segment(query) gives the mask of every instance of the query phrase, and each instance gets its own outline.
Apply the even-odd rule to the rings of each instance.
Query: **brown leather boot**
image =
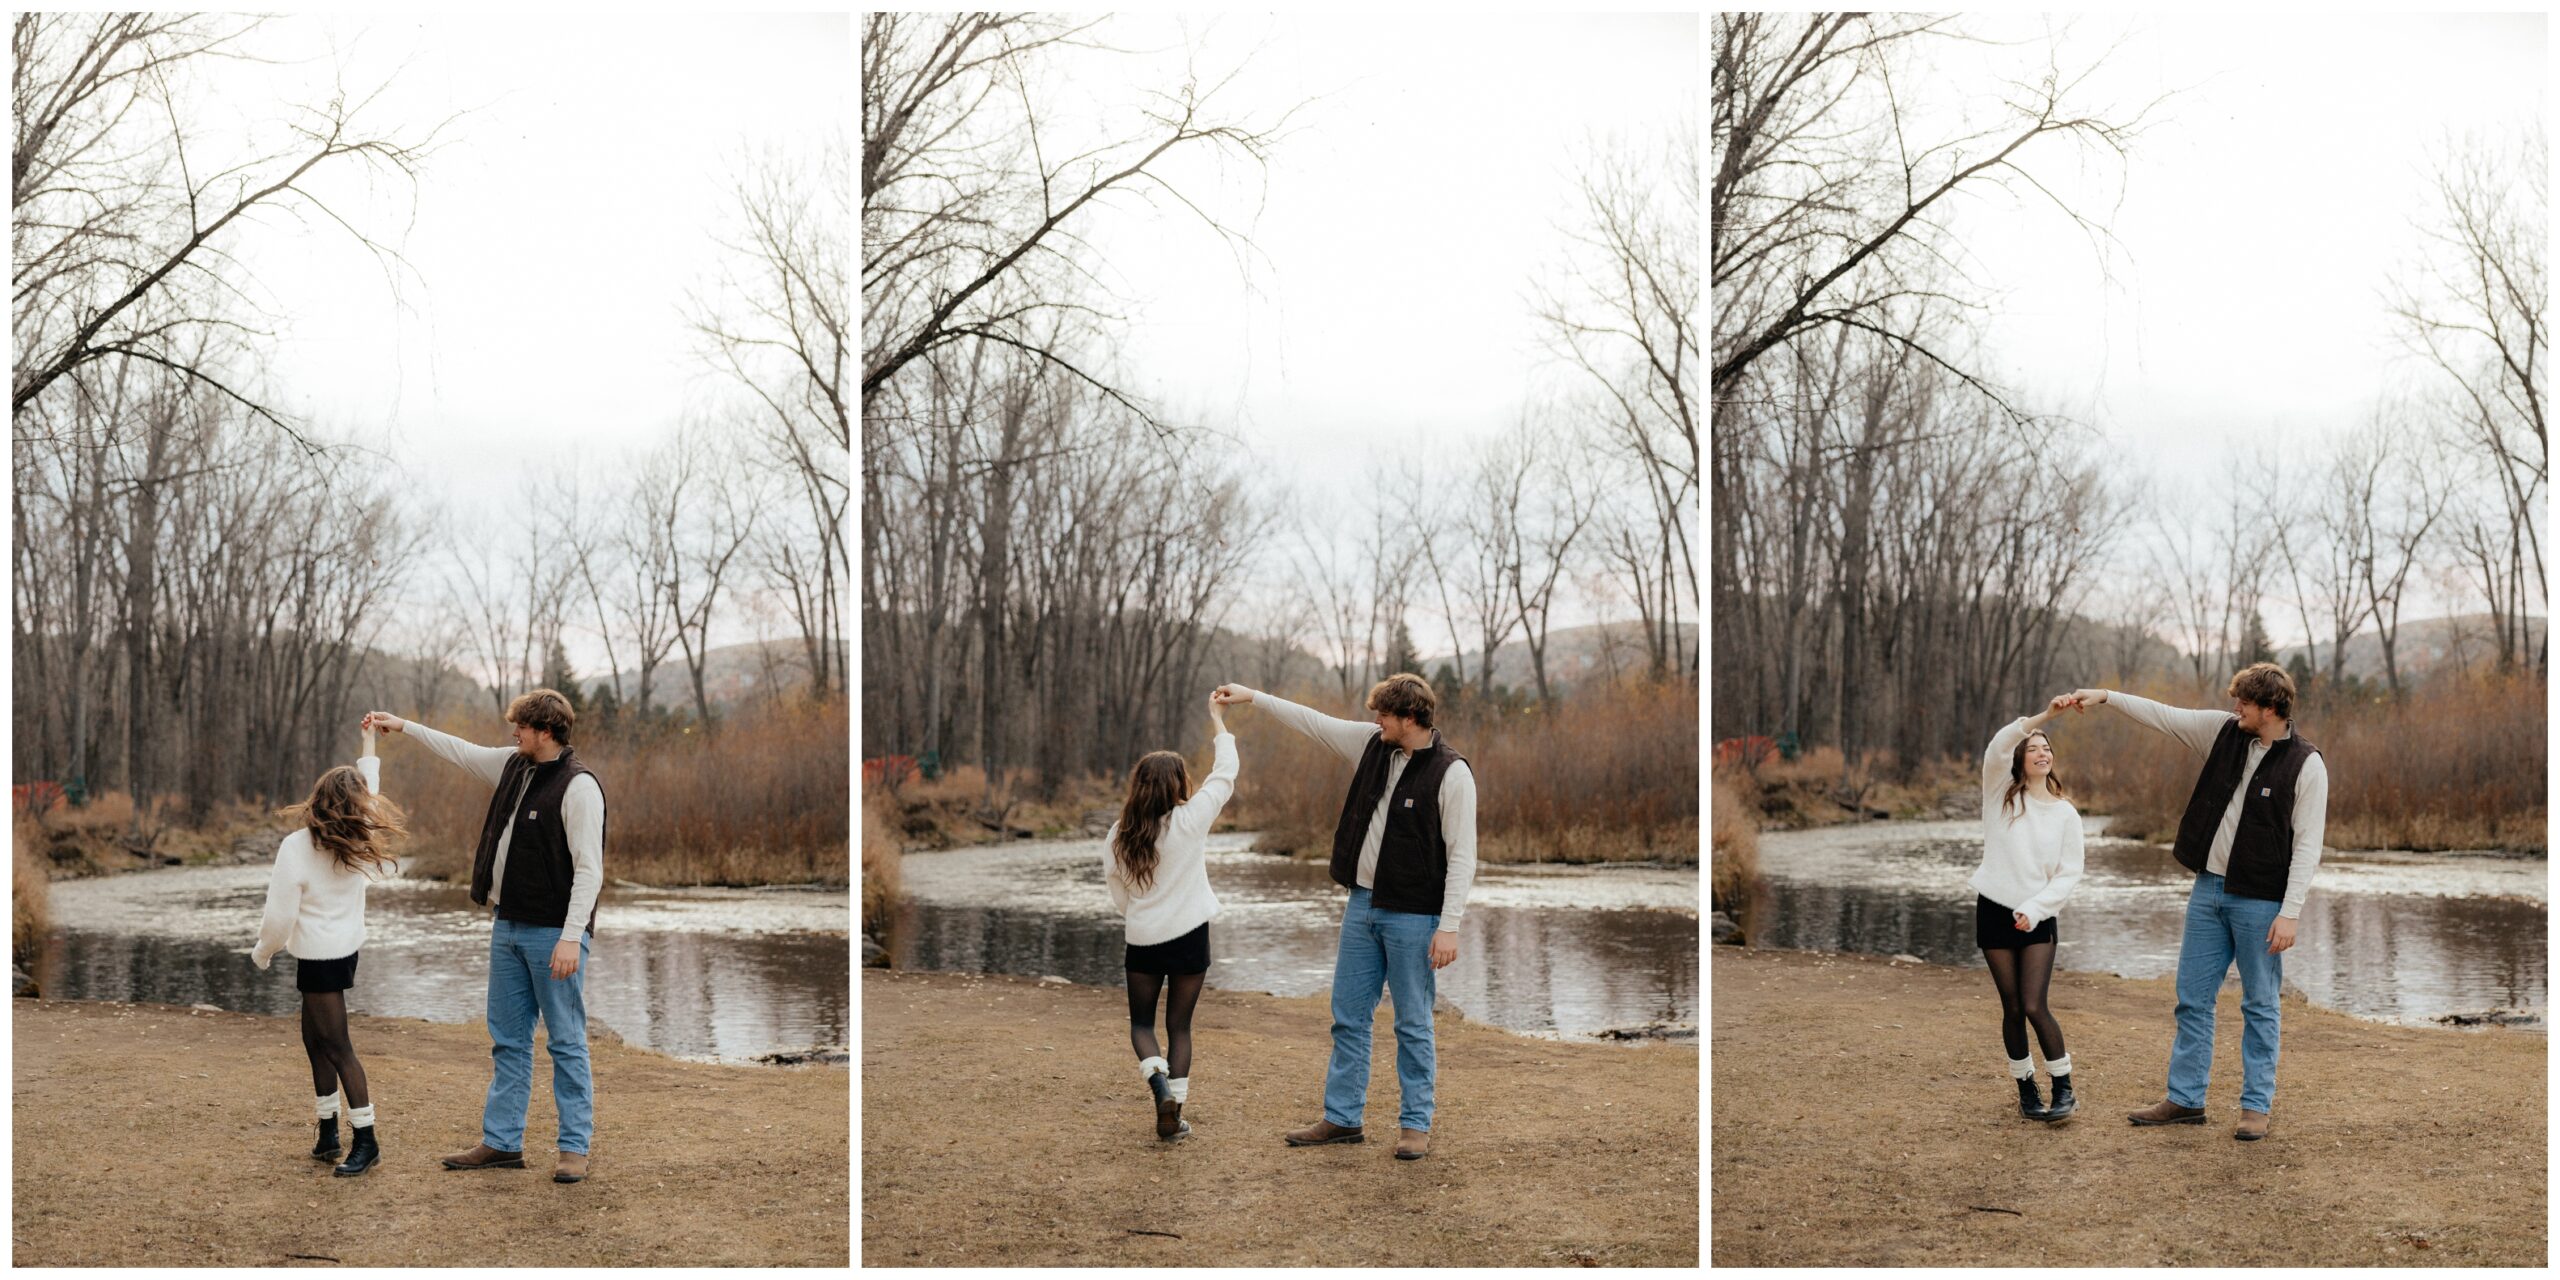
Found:
[[[1418,1160],[1428,1155],[1430,1147],[1430,1137],[1428,1131],[1401,1127],[1393,1156],[1399,1160]]]
[[[1294,1147],[1346,1143],[1360,1143],[1364,1141],[1364,1131],[1359,1127],[1346,1128],[1335,1125],[1328,1120],[1320,1120],[1312,1126],[1283,1134],[1286,1144]]]
[[[2148,1108],[2128,1114],[2128,1121],[2137,1126],[2152,1126],[2174,1124],[2203,1124],[2206,1113],[2201,1109],[2183,1107],[2165,1099]]]
[[[459,1170],[509,1168],[520,1169],[525,1167],[522,1151],[510,1152],[496,1150],[483,1143],[477,1143],[468,1151],[442,1157],[441,1162],[446,1169]]]
[[[2241,1141],[2256,1141],[2268,1135],[2272,1117],[2267,1113],[2243,1109],[2242,1118],[2233,1134],[2234,1138]]]
[[[589,1154],[563,1151],[559,1154],[554,1176],[556,1183],[576,1183],[584,1180],[588,1174]]]

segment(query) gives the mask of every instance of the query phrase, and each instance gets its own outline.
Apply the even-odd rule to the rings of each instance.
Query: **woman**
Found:
[[[2071,1064],[2060,1028],[2047,1007],[2046,997],[2058,938],[2055,916],[2084,873],[2081,820],[2053,766],[2053,750],[2040,725],[2076,705],[2071,695],[2059,695],[2040,714],[2010,722],[1993,737],[1983,759],[1984,853],[1970,884],[1978,890],[1976,935],[2001,997],[2003,1042],[2024,1118],[2049,1121],[2066,1118],[2076,1110]],[[2044,1054],[2054,1090],[2050,1108],[2039,1097],[2026,1033],[2031,1021]]]
[[[1205,873],[1205,844],[1212,823],[1232,793],[1238,765],[1234,741],[1214,700],[1209,707],[1214,733],[1214,768],[1195,794],[1190,792],[1186,761],[1178,754],[1162,750],[1145,755],[1132,770],[1122,812],[1105,840],[1105,881],[1112,903],[1123,913],[1131,1043],[1156,1104],[1158,1138],[1173,1141],[1191,1132],[1180,1113],[1187,1097],[1191,1060],[1191,1020],[1211,961],[1207,924],[1220,910]],[[1156,1000],[1170,980],[1164,1006],[1167,1044],[1160,1050],[1155,1033]]]
[[[373,874],[396,872],[396,862],[386,850],[387,838],[406,833],[399,808],[378,794],[379,763],[370,726],[357,767],[335,766],[319,777],[306,801],[278,812],[302,824],[280,843],[269,885],[261,931],[251,957],[262,971],[281,948],[296,957],[296,984],[302,995],[302,1033],[317,1098],[318,1137],[312,1158],[332,1161],[339,1155],[337,1096],[343,1086],[354,1143],[335,1176],[360,1176],[380,1160],[365,1072],[349,1037],[344,993],[351,988],[364,935],[365,888]]]

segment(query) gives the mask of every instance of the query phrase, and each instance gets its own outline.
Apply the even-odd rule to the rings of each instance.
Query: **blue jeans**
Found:
[[[1383,987],[1392,990],[1400,1093],[1400,1127],[1426,1131],[1430,1128],[1436,1063],[1432,1015],[1437,980],[1429,962],[1429,947],[1439,916],[1372,909],[1369,889],[1353,888],[1342,919],[1332,994],[1332,1051],[1324,1095],[1324,1117],[1337,1126],[1355,1128],[1362,1125],[1370,1071],[1373,1021]]]
[[[2168,1073],[2168,1099],[2181,1107],[2203,1108],[2213,1054],[2217,997],[2227,972],[2236,962],[2243,986],[2242,1109],[2271,1114],[2279,1047],[2281,955],[2269,954],[2267,936],[2281,908],[2280,902],[2228,895],[2221,875],[2199,873],[2190,897],[2176,976],[2176,1031]]]
[[[532,1088],[532,1037],[537,1013],[546,1030],[558,1120],[558,1150],[582,1154],[588,1152],[592,1123],[592,1090],[583,994],[590,938],[580,929],[580,969],[566,979],[554,979],[549,973],[550,955],[564,932],[560,927],[541,927],[495,918],[491,932],[487,1011],[494,1068],[484,1110],[482,1142],[496,1151],[521,1151]]]

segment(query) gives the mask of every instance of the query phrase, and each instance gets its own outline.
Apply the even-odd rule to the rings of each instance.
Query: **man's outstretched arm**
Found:
[[[1221,685],[1222,705],[1248,703],[1262,707],[1282,724],[1321,743],[1348,761],[1357,762],[1379,730],[1375,723],[1338,719],[1274,696],[1239,685]]]
[[[501,779],[504,766],[516,749],[504,746],[486,747],[470,743],[417,722],[405,720],[386,712],[371,712],[365,718],[365,723],[383,731],[409,734],[433,753],[477,776],[494,787]]]
[[[2176,739],[2201,756],[2208,755],[2223,725],[2233,717],[2229,711],[2176,708],[2139,696],[2112,690],[2089,688],[2075,691],[2074,698],[2084,707],[2106,706],[2114,708],[2136,722]]]

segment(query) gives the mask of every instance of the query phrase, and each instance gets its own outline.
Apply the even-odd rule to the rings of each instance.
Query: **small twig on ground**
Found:
[[[2013,1209],[1983,1206],[1968,1206],[1968,1208],[1975,1211],[2006,1214],[2023,1217],[2022,1212]]]
[[[1169,1232],[1138,1229],[1124,1229],[1127,1233],[1132,1234],[1167,1237],[1177,1239],[1183,1238],[1179,1234]]]
[[[321,1255],[286,1254],[285,1256],[289,1259],[328,1261],[334,1263],[342,1261],[335,1257]]]

